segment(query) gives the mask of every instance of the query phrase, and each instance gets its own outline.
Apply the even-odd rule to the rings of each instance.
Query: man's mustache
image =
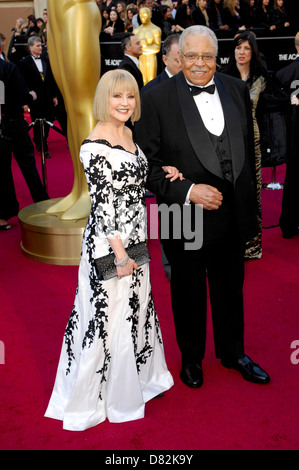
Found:
[[[208,72],[208,69],[206,69],[202,67],[193,67],[192,70],[192,72]]]

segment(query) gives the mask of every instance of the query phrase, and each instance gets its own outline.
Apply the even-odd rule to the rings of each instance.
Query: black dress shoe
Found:
[[[231,360],[221,359],[221,363],[224,367],[229,368],[235,369],[241,373],[244,379],[250,382],[262,384],[266,384],[270,382],[270,378],[268,374],[256,363],[252,361],[249,357],[245,355],[245,356],[239,359],[235,360]]]
[[[282,234],[283,238],[288,239],[292,238],[294,236],[299,234],[299,227],[295,227],[291,229],[290,228],[286,229],[287,228],[282,229]]]
[[[180,379],[181,379],[183,383],[192,388],[198,388],[202,386],[203,382],[203,376],[202,367],[200,363],[190,362],[183,362],[182,364],[182,368],[180,374]]]

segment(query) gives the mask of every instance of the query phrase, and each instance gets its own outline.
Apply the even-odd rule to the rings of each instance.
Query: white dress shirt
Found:
[[[165,69],[164,69],[169,78],[171,78],[173,76],[169,71],[166,66]]]
[[[43,69],[42,62],[40,58],[36,58],[36,57],[32,55],[32,57],[36,65],[36,66],[41,74],[42,76],[43,74]]]
[[[203,92],[193,97],[206,129],[211,133],[215,135],[220,136],[224,129],[225,123],[223,111],[219,95],[216,86],[214,94],[210,94],[206,92]],[[187,194],[185,203],[188,204],[190,203],[189,197],[193,184],[192,184]],[[213,78],[212,80],[204,86],[208,86],[215,83]],[[195,85],[186,80],[191,87]]]
[[[205,126],[209,132],[215,135],[219,136],[223,133],[225,123],[224,118],[223,111],[219,95],[216,86],[214,94],[203,92],[193,97],[197,106],[199,112]],[[212,79],[206,86],[214,84],[214,79]],[[194,85],[187,81],[188,84],[194,86]]]
[[[139,28],[139,24],[138,19],[139,15],[138,13],[134,15],[132,19],[132,22],[133,30],[137,28],[138,26]]]

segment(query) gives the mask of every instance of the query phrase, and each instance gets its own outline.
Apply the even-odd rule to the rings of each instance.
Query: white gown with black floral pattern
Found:
[[[144,197],[146,176],[148,170],[146,158],[137,145],[135,155],[118,146],[112,147],[106,140],[85,140],[81,146],[80,157],[84,167],[92,203],[90,215],[83,238],[75,301],[66,329],[54,388],[45,416],[63,421],[63,428],[69,430],[83,430],[96,425],[107,418],[111,422],[122,422],[143,418],[146,402],[173,385],[173,379],[166,366],[161,332],[152,297],[148,262],[130,276],[100,282],[97,278],[93,259],[113,253],[107,238],[121,237],[125,247],[129,245],[146,239],[146,210]]]

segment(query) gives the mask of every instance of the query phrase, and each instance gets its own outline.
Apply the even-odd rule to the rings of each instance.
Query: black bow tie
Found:
[[[36,56],[38,57],[34,56],[32,57],[36,60],[41,59],[41,56]]]
[[[197,95],[204,91],[210,94],[214,94],[215,90],[215,84],[213,84],[206,87],[202,87],[194,86],[189,85],[189,86],[192,96],[196,96]]]

